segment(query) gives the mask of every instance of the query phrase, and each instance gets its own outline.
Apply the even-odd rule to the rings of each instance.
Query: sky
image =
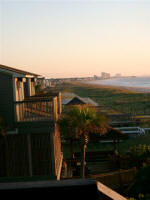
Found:
[[[0,0],[0,63],[5,65],[40,74],[50,78],[77,77],[83,77],[96,75],[100,76],[102,72],[107,72],[113,74],[120,73],[123,75],[150,76],[150,0]]]

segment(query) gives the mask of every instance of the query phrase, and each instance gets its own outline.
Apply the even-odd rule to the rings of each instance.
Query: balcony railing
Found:
[[[20,102],[15,102],[16,120],[18,122],[35,121],[46,121],[52,119],[56,119],[58,114],[57,107],[57,97],[53,97],[55,98],[43,98],[30,100],[18,101]]]
[[[53,120],[57,120],[59,114],[61,114],[61,93],[59,92],[60,93],[47,94],[49,93],[41,94],[29,97],[22,101],[18,101],[14,103],[15,111],[15,118],[17,122],[39,121],[47,121],[52,119]]]
[[[52,100],[55,96],[57,99],[57,110],[59,114],[60,114],[62,110],[61,99],[61,92],[56,92],[58,93],[54,92],[56,93],[52,92],[54,93],[50,93],[46,92],[48,93],[35,94],[37,95],[31,96],[26,98],[26,100],[42,100],[46,99],[47,100],[51,99],[52,102],[54,100]]]
[[[47,120],[52,118],[53,108],[53,106],[52,101],[44,100],[25,100],[27,101],[15,102],[16,114],[16,119],[18,122],[25,121],[36,121]]]

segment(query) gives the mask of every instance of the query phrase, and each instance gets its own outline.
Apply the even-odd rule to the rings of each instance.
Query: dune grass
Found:
[[[97,102],[103,111],[105,111],[111,113],[124,113],[145,114],[150,114],[150,93],[145,93],[131,90],[119,87],[107,86],[103,86],[91,85],[78,82],[73,82],[69,83],[63,83],[61,87],[62,87],[62,91],[65,91],[72,92],[82,97],[88,97]]]
[[[150,93],[145,93],[131,90],[119,87],[90,85],[79,82],[72,82],[70,83],[64,83],[58,88],[63,92],[69,92],[74,93],[82,97],[89,97],[93,100],[97,102],[102,110],[109,114],[114,113],[126,113],[137,114],[141,115],[145,114],[149,115],[150,113]],[[148,132],[146,136],[141,136],[133,139],[128,139],[120,143],[120,149],[122,153],[125,153],[131,147],[135,145],[144,144],[150,145],[150,132],[149,134]],[[87,151],[113,150],[113,144],[108,143],[104,144],[100,143],[96,143],[90,142],[88,145]],[[65,157],[69,157],[69,144],[63,144],[64,156]],[[146,118],[142,124],[141,126],[146,127],[150,127],[150,119]],[[80,150],[77,143],[74,146],[75,151],[79,152]]]

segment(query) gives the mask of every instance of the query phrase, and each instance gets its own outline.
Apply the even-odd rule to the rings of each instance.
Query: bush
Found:
[[[139,168],[143,167],[143,165],[149,165],[150,163],[150,145],[144,145],[146,144],[142,145],[141,144],[137,146],[135,146],[130,148],[128,154],[130,157],[132,161],[135,165],[136,166]]]

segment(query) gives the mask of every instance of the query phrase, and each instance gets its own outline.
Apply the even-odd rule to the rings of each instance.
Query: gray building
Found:
[[[6,121],[7,125],[12,125],[13,122],[16,116],[14,115],[15,111],[19,116],[19,112],[17,108],[15,110],[14,104],[15,102],[19,102],[23,101],[28,97],[35,95],[35,88],[37,81],[37,77],[39,77],[39,75],[21,70],[6,66],[2,65],[0,65],[0,112],[0,116]]]
[[[4,146],[3,151],[0,155],[0,163],[3,163],[0,167],[0,176],[27,176],[48,175],[52,178],[59,179],[60,177],[62,162],[63,155],[61,149],[61,143],[59,130],[56,123],[58,118],[61,113],[61,93],[49,94],[35,94],[35,87],[37,83],[37,79],[39,75],[10,67],[2,65],[0,65],[0,115],[5,122],[8,130],[6,135],[8,144],[6,146],[5,139],[3,146]],[[5,160],[7,160],[7,167],[5,164]],[[6,154],[7,150],[7,158],[5,158]]]
[[[101,74],[101,78],[105,79],[110,78],[110,73],[102,72]]]

